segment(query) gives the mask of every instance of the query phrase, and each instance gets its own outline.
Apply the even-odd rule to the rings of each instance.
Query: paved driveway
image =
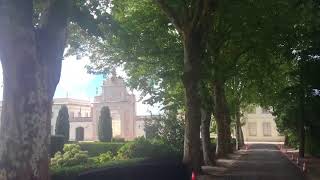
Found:
[[[248,153],[238,160],[230,169],[226,171],[222,177],[216,177],[212,179],[219,180],[303,180],[304,177],[300,170],[296,167],[279,151],[275,145],[267,144],[254,144],[249,147]]]

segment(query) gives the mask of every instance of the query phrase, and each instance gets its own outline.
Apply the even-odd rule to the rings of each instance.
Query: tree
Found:
[[[249,68],[243,68],[250,64],[258,65],[258,67],[269,66],[270,58],[281,51],[281,45],[286,36],[288,31],[292,29],[295,17],[293,15],[296,11],[292,8],[295,4],[288,1],[272,1],[256,2],[243,0],[238,2],[224,1],[218,3],[213,21],[214,27],[208,38],[208,45],[205,64],[208,69],[206,75],[208,79],[207,82],[211,82],[212,90],[212,96],[214,99],[215,118],[217,122],[218,137],[217,150],[218,155],[223,156],[230,152],[231,134],[230,128],[232,117],[241,117],[232,110],[236,105],[239,113],[240,105],[246,104],[247,99],[242,97],[241,99],[230,97],[237,93],[238,87],[234,86],[232,94],[228,92],[234,80],[238,78],[240,73],[244,74],[244,78],[248,78],[249,80],[243,79],[237,80],[242,86],[244,82],[249,82],[250,78],[255,79],[252,75],[254,70],[252,66]],[[261,82],[266,76],[258,76]],[[289,9],[284,12],[283,9]],[[244,88],[247,90],[253,88]],[[236,20],[234,17],[238,17]],[[246,69],[246,71],[241,70]]]
[[[190,165],[190,168],[196,171],[200,171],[200,124],[201,120],[199,91],[199,82],[202,57],[205,47],[206,34],[213,14],[214,5],[214,1],[210,0],[192,1],[176,1],[154,1],[158,6],[150,5],[150,1],[142,1],[135,4],[144,5],[151,7],[150,11],[145,11],[142,13],[149,14],[143,22],[144,23],[155,17],[154,14],[160,13],[161,27],[166,31],[160,31],[170,35],[163,38],[156,38],[156,40],[163,40],[168,37],[173,41],[166,42],[165,40],[160,46],[167,50],[171,50],[169,47],[173,47],[172,50],[178,50],[177,52],[169,51],[175,55],[168,59],[174,62],[168,65],[168,60],[161,62],[160,60],[168,56],[164,50],[161,56],[162,49],[157,48],[158,42],[153,44],[148,41],[143,41],[153,48],[147,48],[138,43],[136,45],[138,51],[130,46],[131,38],[135,38],[140,42],[144,40],[151,33],[147,31],[141,34],[141,25],[139,34],[131,34],[129,27],[127,30],[129,45],[124,47],[122,43],[114,48],[109,48],[111,55],[103,56],[107,58],[111,57],[115,49],[120,49],[120,52],[114,53],[133,58],[126,58],[126,66],[131,66],[134,59],[138,62],[151,60],[151,65],[162,63],[176,74],[175,79],[183,79],[181,83],[185,92],[185,98],[186,112],[185,140],[184,163]],[[124,13],[119,13],[118,7],[126,8],[133,13],[133,15],[137,16],[135,9],[131,8],[127,8],[127,4],[133,5],[135,1],[121,1],[115,3],[115,7],[112,11],[117,19],[124,21],[129,17]],[[150,60],[148,56],[141,56],[144,52],[154,55],[155,58]],[[148,78],[143,77],[142,82],[150,82]],[[125,62],[118,57],[118,64],[122,64]],[[104,48],[110,46],[110,41],[103,45]],[[171,77],[165,73],[161,76],[166,76],[166,80]],[[136,74],[142,71],[135,71],[134,68],[131,68]],[[145,65],[136,63],[136,67]],[[153,71],[149,71],[152,77],[154,77]],[[175,81],[173,88],[178,87]],[[137,21],[133,19],[129,25]],[[144,67],[143,72],[149,68]],[[160,66],[164,73],[164,68]],[[157,15],[155,21],[158,20]],[[134,52],[130,57],[130,53]],[[170,67],[173,63],[174,67]],[[155,13],[152,10],[156,9]],[[158,54],[157,57],[153,54]],[[104,61],[104,64],[108,62]]]
[[[60,108],[56,122],[55,130],[55,134],[58,135],[62,135],[65,137],[65,141],[66,143],[69,139],[69,132],[70,126],[69,119],[69,115],[67,106],[64,105]]]
[[[144,129],[146,134],[146,138],[149,139],[159,139],[170,146],[178,152],[182,152],[183,147],[184,133],[184,121],[185,123],[183,116],[182,117],[183,112],[180,112],[173,108],[174,109],[166,110],[163,115],[157,116],[151,116],[151,118],[149,118],[145,119],[145,127]]]
[[[290,68],[287,71],[281,87],[276,89],[271,92],[267,102],[273,107],[273,112],[276,117],[277,128],[289,139],[289,142],[297,141],[299,149],[299,156],[304,158],[306,143],[306,132],[319,127],[317,119],[318,113],[317,106],[319,102],[319,98],[318,93],[316,93],[320,86],[319,75],[319,47],[320,42],[319,33],[320,26],[319,17],[319,7],[316,1],[306,1],[295,4],[299,11],[300,18],[295,22],[294,29],[287,37],[291,37],[291,41],[284,43],[287,51],[284,55]],[[317,137],[316,133],[311,133],[316,137]]]
[[[206,43],[207,34],[211,23],[215,5],[215,0],[185,1],[176,1],[156,0],[159,6],[174,25],[176,29],[179,33],[183,43],[184,49],[184,59],[183,82],[185,90],[186,100],[186,119],[185,130],[184,153],[183,162],[187,164],[196,172],[200,172],[201,168],[200,161],[200,140],[199,136],[200,132],[201,116],[200,106],[201,104],[199,91],[201,66],[203,60],[203,56]]]
[[[112,120],[109,108],[107,106],[103,106],[100,112],[100,113],[98,125],[98,137],[101,142],[111,142],[113,130],[112,129]]]
[[[52,98],[60,77],[61,65],[66,37],[69,12],[70,12],[70,1],[59,0],[42,3],[41,16],[35,27],[33,23],[33,18],[35,14],[35,7],[32,1],[21,1],[13,0],[11,1],[1,1],[0,4],[1,13],[0,18],[0,57],[3,69],[4,82],[3,105],[1,120],[0,139],[0,179],[9,180],[42,180],[49,179],[48,166],[48,148],[51,111]]]
[[[48,1],[30,0],[23,1],[13,0],[0,0],[0,7],[1,11],[0,18],[0,57],[3,69],[4,90],[0,134],[0,179],[9,180],[44,180],[49,179],[48,166],[48,146],[49,140],[52,100],[55,90],[60,78],[62,59],[67,38],[67,28],[70,16],[72,21],[84,29],[90,31],[93,24],[88,22],[97,22],[99,19],[93,17],[92,10],[92,4],[98,6],[101,4],[96,1],[91,1],[88,3],[82,0],[75,1],[65,0],[46,0]],[[99,10],[95,10],[95,15],[101,15]],[[104,21],[109,21],[106,17]]]

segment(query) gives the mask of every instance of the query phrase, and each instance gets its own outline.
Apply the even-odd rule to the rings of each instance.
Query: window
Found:
[[[88,112],[86,112],[86,117],[90,117],[88,115]]]
[[[72,118],[74,118],[74,112],[70,112],[71,119]]]
[[[78,112],[78,117],[81,117],[81,112],[82,111]]]
[[[271,123],[269,122],[264,122],[263,125],[263,135],[266,136],[271,136]]]
[[[253,122],[249,122],[251,123],[248,123],[249,135],[250,136],[257,136],[257,123]]]

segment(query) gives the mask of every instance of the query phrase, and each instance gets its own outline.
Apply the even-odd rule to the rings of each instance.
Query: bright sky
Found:
[[[89,63],[89,59],[85,58],[78,60],[74,57],[67,57],[63,62],[61,76],[60,81],[57,87],[54,98],[65,97],[74,98],[92,101],[94,96],[96,95],[96,88],[99,87],[98,92],[101,93],[101,86],[104,79],[102,75],[96,75],[88,74],[84,66]],[[149,115],[150,111],[154,114],[159,114],[159,107],[153,107],[144,104],[143,105],[141,101],[136,104],[137,115]],[[1,83],[0,92],[0,100],[2,100],[3,89],[2,84],[3,86],[3,78],[1,64],[0,67],[0,85]],[[121,70],[117,70],[117,75],[118,75],[124,78],[126,77],[125,73]],[[136,91],[134,91],[135,96],[138,101],[140,93]]]

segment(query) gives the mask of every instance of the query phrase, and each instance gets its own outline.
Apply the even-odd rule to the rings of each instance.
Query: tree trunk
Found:
[[[242,133],[241,127],[240,116],[240,107],[237,103],[236,108],[235,118],[236,122],[236,141],[237,139],[236,149],[239,150],[243,145],[243,141],[241,133]]]
[[[202,108],[201,111],[201,116],[202,114],[201,121],[201,136],[202,144],[203,156],[204,164],[209,166],[214,164],[214,157],[215,153],[213,152],[211,152],[210,131],[211,113],[209,110],[206,110]]]
[[[228,150],[227,153],[232,153],[233,151],[232,141],[231,134],[231,118],[228,106],[228,104],[225,93],[224,92],[223,94],[223,106],[225,114],[226,123],[225,132],[226,130],[226,134],[227,150]],[[224,91],[224,89],[223,87],[223,93]],[[224,87],[224,83],[223,86]]]
[[[298,125],[299,129],[299,156],[300,158],[304,158],[305,150],[305,130],[304,125],[305,127],[304,118],[304,94],[303,94],[300,99],[300,109],[301,113],[300,111],[299,126]]]
[[[245,144],[243,132],[242,128],[240,128],[240,141],[243,147],[244,143]]]
[[[201,59],[201,33],[197,32],[193,32],[192,30],[189,32],[184,32],[184,74],[183,81],[185,89],[186,101],[186,117],[185,130],[184,149],[184,153],[183,162],[189,165],[192,170],[200,174],[201,169],[200,138],[200,131],[201,117],[200,106],[199,83],[199,79]]]
[[[220,81],[216,80],[213,84],[214,90],[214,105],[215,103],[214,109],[215,113],[215,117],[217,124],[217,145],[216,152],[217,156],[222,157],[226,156],[230,151],[231,138],[230,123],[230,119],[228,119],[228,115],[226,101],[224,88],[224,84]]]
[[[67,22],[67,17],[66,12],[61,12],[51,8],[52,3],[48,3],[48,10],[43,13],[44,21],[39,24],[39,28],[35,29],[32,24],[33,12],[32,1],[20,1],[13,0],[0,3],[1,14],[0,17],[0,57],[3,68],[3,78],[4,84],[3,105],[1,118],[0,137],[0,180],[45,180],[49,179],[48,166],[48,150],[52,100],[56,86],[59,81],[61,68],[61,62],[64,48]],[[68,7],[65,1],[54,1],[54,8],[57,8],[58,3],[64,7]],[[59,13],[59,17],[54,17]]]

